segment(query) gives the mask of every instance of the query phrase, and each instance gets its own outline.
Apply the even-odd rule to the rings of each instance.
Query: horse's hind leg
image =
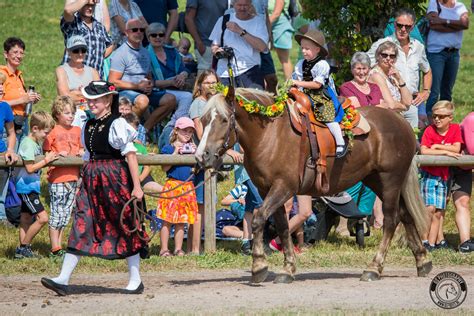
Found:
[[[264,281],[268,275],[268,267],[265,256],[263,241],[263,232],[266,220],[274,213],[276,209],[282,206],[292,195],[287,186],[282,182],[277,182],[275,181],[267,195],[261,208],[255,211],[252,223],[252,227],[254,236],[253,243],[253,253],[252,276],[251,283],[260,283]]]
[[[400,188],[397,189],[392,183],[392,188],[381,186],[377,188],[372,188],[377,195],[382,196],[384,217],[383,228],[383,236],[377,252],[373,260],[368,267],[363,273],[360,279],[362,281],[372,281],[379,280],[382,272],[385,258],[396,228],[400,221],[399,214],[399,208]],[[386,191],[380,192],[382,187]]]
[[[406,234],[408,245],[415,257],[418,276],[423,277],[427,276],[431,272],[432,268],[432,262],[427,259],[427,250],[423,247],[421,239],[412,217],[406,208],[404,201],[401,198],[400,205],[400,210],[401,220],[405,227]]]
[[[294,279],[294,274],[296,270],[295,257],[293,245],[289,231],[288,221],[286,215],[284,207],[280,207],[273,215],[277,231],[281,240],[284,252],[284,260],[283,273],[279,274],[274,281],[276,283],[291,283]]]

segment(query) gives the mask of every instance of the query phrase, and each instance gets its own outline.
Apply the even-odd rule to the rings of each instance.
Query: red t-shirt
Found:
[[[58,124],[51,130],[51,131],[46,138],[43,145],[43,149],[46,151],[52,151],[59,154],[61,151],[65,151],[71,156],[77,156],[82,147],[81,140],[81,130],[79,127],[75,126],[69,128],[65,128]],[[48,170],[48,181],[51,183],[60,183],[73,181],[77,181],[79,177],[79,167],[69,166],[71,167],[50,167]]]
[[[431,125],[427,127],[422,137],[421,146],[425,146],[428,148],[435,144],[450,145],[457,143],[463,143],[461,135],[461,130],[459,124],[450,124],[447,133],[443,136],[438,133],[435,126]],[[443,180],[447,180],[449,176],[449,167],[441,167],[438,166],[434,167],[422,167],[421,169],[427,172],[432,175],[436,176],[440,176]]]

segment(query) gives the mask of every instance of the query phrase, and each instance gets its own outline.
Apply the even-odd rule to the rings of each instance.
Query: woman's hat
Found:
[[[184,129],[190,127],[195,128],[194,123],[190,118],[186,117],[182,117],[178,119],[175,124],[175,128],[182,129]]]
[[[320,31],[315,29],[310,29],[304,34],[297,34],[295,37],[296,41],[301,45],[301,39],[305,39],[309,40],[313,42],[321,48],[321,55],[324,56],[328,55],[328,51],[325,47],[326,45],[325,38],[324,34]]]
[[[88,99],[97,99],[103,96],[111,94],[118,94],[114,85],[106,81],[91,81],[88,86],[81,88],[81,91],[84,97]]]

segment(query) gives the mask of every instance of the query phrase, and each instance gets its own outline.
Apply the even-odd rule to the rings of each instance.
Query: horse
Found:
[[[354,137],[351,151],[342,158],[334,159],[332,170],[328,175],[330,185],[329,192],[324,193],[315,185],[307,192],[301,192],[298,165],[300,158],[300,144],[301,136],[291,128],[288,107],[279,117],[270,117],[248,112],[242,107],[236,104],[235,94],[267,106],[275,103],[273,95],[266,92],[248,88],[229,88],[227,94],[217,93],[208,102],[201,118],[203,125],[203,136],[195,154],[196,160],[201,167],[218,169],[222,165],[223,154],[237,142],[244,149],[244,165],[252,181],[256,186],[264,200],[262,207],[256,210],[252,222],[254,237],[252,256],[252,283],[261,283],[268,277],[268,266],[266,261],[263,243],[263,232],[266,221],[272,214],[277,232],[282,242],[284,255],[283,271],[276,276],[275,283],[289,283],[293,281],[296,268],[294,251],[283,204],[296,194],[316,197],[335,194],[361,181],[375,192],[383,202],[383,237],[373,260],[363,272],[360,281],[380,280],[386,255],[396,228],[400,221],[404,224],[408,244],[415,258],[418,276],[427,276],[432,268],[432,263],[427,258],[427,251],[422,245],[420,235],[429,230],[429,220],[420,196],[417,174],[417,168],[413,161],[416,150],[416,141],[412,130],[408,123],[398,114],[389,110],[376,107],[365,107],[358,110],[367,120],[371,129],[368,134]]]

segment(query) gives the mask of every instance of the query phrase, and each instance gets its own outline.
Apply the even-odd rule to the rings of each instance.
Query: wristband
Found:
[[[429,89],[425,89],[427,88],[423,89],[423,91],[425,91],[429,93],[431,93],[431,90]]]

